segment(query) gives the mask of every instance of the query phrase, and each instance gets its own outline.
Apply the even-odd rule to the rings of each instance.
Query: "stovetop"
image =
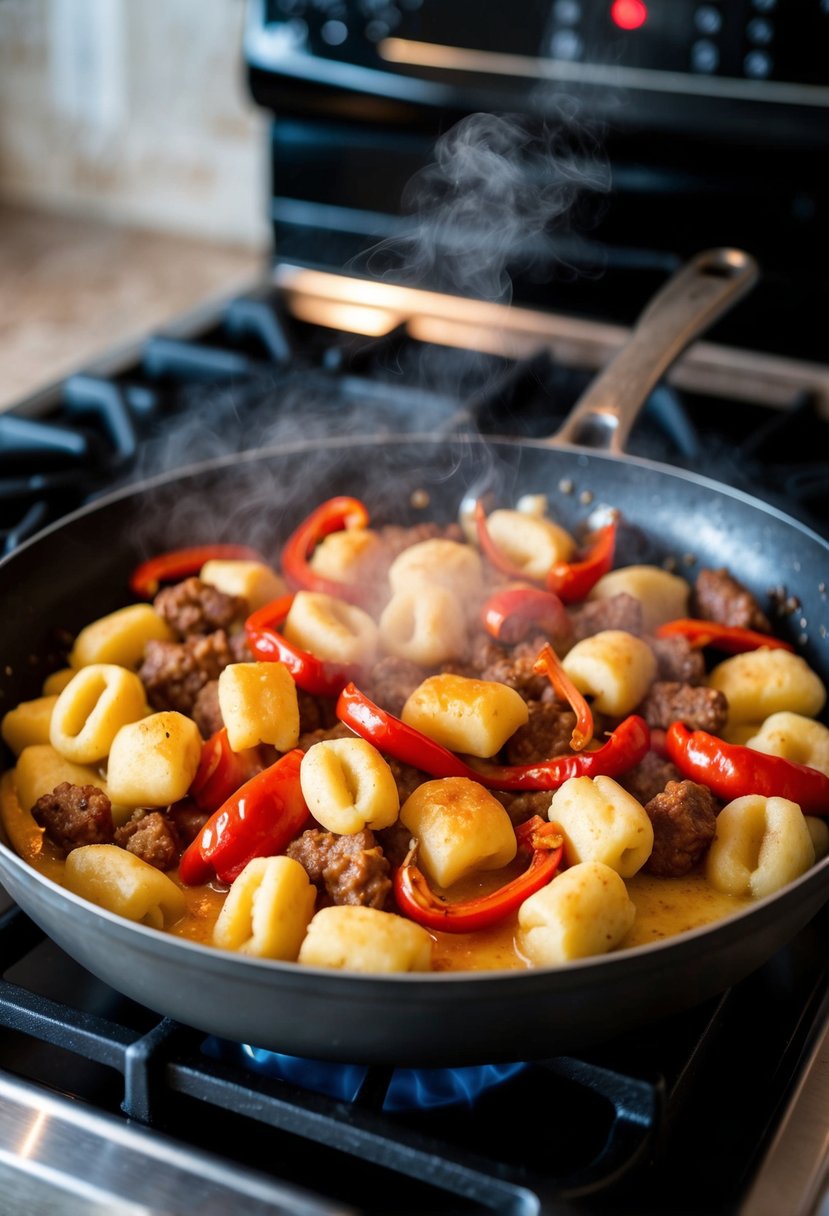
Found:
[[[394,1070],[365,1069],[345,1097],[311,1072],[303,1081],[253,1069],[251,1053],[180,1027],[121,997],[73,963],[13,906],[0,920],[0,1022],[6,1029],[0,1041],[0,1176],[15,1213],[47,1201],[52,1211],[176,1210],[184,1193],[193,1210],[287,1212],[582,1213],[764,1216],[770,1184],[758,1197],[750,1188],[781,1155],[786,1101],[816,1071],[805,1066],[821,1047],[829,1016],[825,913],[752,977],[700,1007],[573,1057],[536,1061],[472,1098],[425,1109],[388,1109]],[[0,418],[0,528],[6,550],[87,500],[123,484],[227,451],[324,434],[470,431],[537,438],[549,435],[626,333],[614,327],[552,314],[483,304],[280,265],[272,278],[50,388]],[[829,370],[698,342],[653,394],[632,434],[630,451],[722,479],[771,501],[829,536]],[[797,1177],[784,1173],[794,1213],[812,1210],[793,1197],[819,1184],[820,1145]]]

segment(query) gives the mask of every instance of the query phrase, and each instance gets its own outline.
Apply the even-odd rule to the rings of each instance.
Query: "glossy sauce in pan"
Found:
[[[637,917],[633,927],[621,944],[620,948],[644,945],[726,918],[753,902],[748,898],[738,898],[717,892],[706,882],[702,873],[695,871],[681,878],[661,878],[640,873],[627,881],[626,885],[637,910]],[[514,942],[517,920],[514,914],[492,928],[471,934],[435,933],[433,971],[456,971],[520,969],[530,966],[516,949]],[[171,933],[207,945],[212,945],[213,926],[224,901],[226,888],[205,886],[196,888],[183,887],[187,901],[187,914],[169,929]],[[467,899],[483,894],[509,880],[513,875],[506,871],[457,883],[452,893],[452,899]]]

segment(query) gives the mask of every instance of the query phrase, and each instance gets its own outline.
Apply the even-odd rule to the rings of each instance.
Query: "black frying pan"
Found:
[[[0,634],[3,710],[38,693],[49,666],[56,627],[72,631],[128,601],[127,575],[148,552],[204,541],[252,541],[286,535],[313,504],[335,493],[356,493],[366,501],[377,523],[423,518],[410,501],[413,490],[428,490],[430,517],[452,519],[469,488],[497,482],[504,502],[528,492],[548,494],[553,514],[574,530],[598,502],[620,507],[624,517],[619,564],[677,557],[691,576],[698,566],[726,566],[760,597],[781,584],[801,602],[796,627],[805,659],[829,681],[829,641],[824,632],[829,543],[769,506],[708,480],[620,454],[626,430],[647,389],[682,348],[751,283],[755,268],[738,251],[714,251],[695,260],[654,304],[615,369],[602,375],[565,426],[562,437],[581,446],[475,438],[411,437],[318,441],[219,459],[112,496],[43,532],[0,564],[3,624]],[[786,889],[724,922],[665,941],[553,969],[516,972],[373,976],[341,974],[224,953],[139,926],[86,903],[36,873],[0,843],[0,878],[14,899],[65,951],[112,986],[154,1010],[221,1037],[297,1055],[359,1063],[435,1066],[532,1059],[572,1050],[707,999],[762,965],[815,915],[829,894],[828,858]],[[613,451],[590,450],[596,441]]]

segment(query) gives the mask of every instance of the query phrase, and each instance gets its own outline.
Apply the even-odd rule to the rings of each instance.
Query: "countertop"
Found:
[[[0,204],[0,409],[6,408],[117,347],[135,342],[167,321],[205,303],[249,286],[265,266],[265,251],[229,247],[175,235],[135,230],[92,219],[42,213]]]

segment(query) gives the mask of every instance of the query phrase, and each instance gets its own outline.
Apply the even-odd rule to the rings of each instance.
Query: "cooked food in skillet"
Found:
[[[700,570],[692,582],[660,566],[613,566],[618,519],[609,516],[586,537],[575,537],[548,516],[541,497],[447,526],[374,527],[359,500],[338,497],[320,505],[284,544],[278,571],[243,546],[208,546],[161,555],[134,571],[131,605],[91,622],[73,641],[66,666],[48,679],[40,697],[6,712],[1,734],[17,761],[2,778],[0,813],[9,842],[28,863],[83,898],[132,920],[230,950],[312,966],[374,972],[546,967],[675,934],[724,917],[793,881],[829,849],[829,729],[817,720],[826,700],[825,685],[788,643],[776,636],[760,603],[725,570]]]

